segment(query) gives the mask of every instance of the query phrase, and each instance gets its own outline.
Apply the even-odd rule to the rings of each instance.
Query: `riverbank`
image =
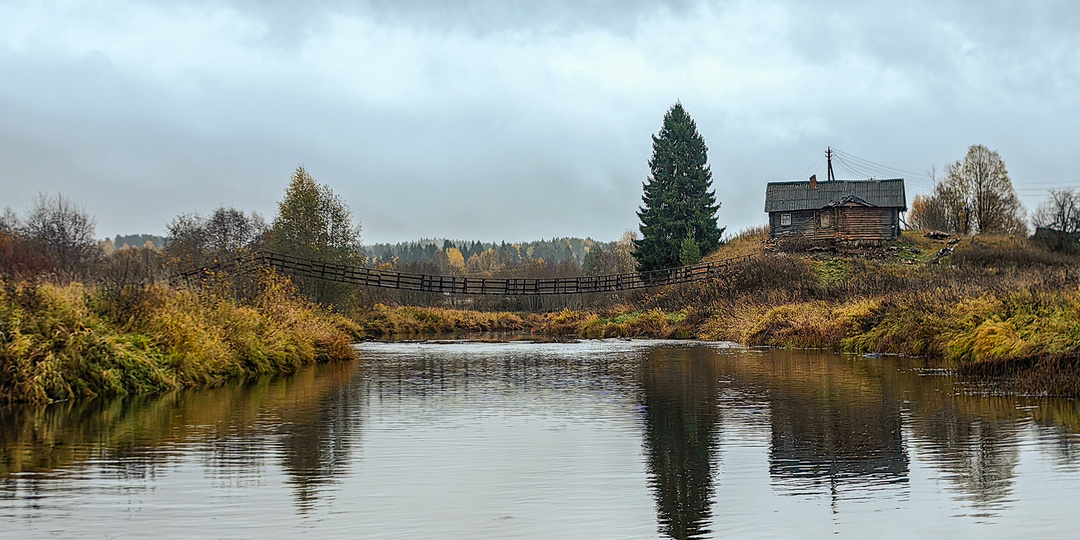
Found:
[[[0,402],[44,402],[93,397],[155,393],[178,388],[209,386],[258,374],[288,373],[310,363],[358,358],[351,344],[360,336],[360,328],[349,319],[332,313],[298,296],[287,281],[269,274],[260,276],[244,294],[224,288],[200,291],[157,285],[113,291],[89,287],[80,283],[60,284],[0,280]]]
[[[996,365],[992,370],[970,369],[973,376],[1025,371],[1023,365],[1039,366],[1038,374],[1028,377],[1027,391],[1080,394],[1080,384],[1054,384],[1056,369],[1062,381],[1074,376],[1077,362],[1031,363],[1032,358],[1070,358],[1080,354],[1080,261],[1029,246],[1019,239],[1000,237],[931,240],[911,231],[881,248],[841,251],[782,251],[766,244],[763,231],[753,231],[734,240],[709,258],[724,259],[749,254],[757,256],[713,281],[680,285],[644,292],[625,304],[602,310],[571,310],[542,314],[488,313],[427,308],[392,308],[380,305],[354,316],[368,337],[421,334],[435,328],[442,332],[521,331],[549,337],[574,338],[637,337],[724,340],[759,346],[826,349],[840,352],[897,354],[947,359],[963,366]]]

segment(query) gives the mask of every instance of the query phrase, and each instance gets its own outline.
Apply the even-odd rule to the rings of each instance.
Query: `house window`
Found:
[[[781,214],[780,219],[781,217],[780,222],[781,226],[790,226],[791,224],[791,214],[784,213],[786,214]]]

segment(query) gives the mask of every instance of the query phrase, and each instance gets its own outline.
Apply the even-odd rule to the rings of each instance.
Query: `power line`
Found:
[[[927,175],[878,163],[867,159],[856,156],[850,153],[834,149],[834,152],[840,157],[844,158],[851,165],[857,165],[861,170],[872,171],[876,175],[884,177],[895,176],[901,176],[907,179],[932,181],[933,179]]]
[[[812,164],[808,167],[804,171],[801,176],[804,177],[815,167],[820,163],[821,159],[820,155]]]
[[[842,156],[838,151],[834,156],[840,168],[849,174],[857,177],[864,176],[872,178],[889,178],[900,176],[897,172],[906,172],[898,169],[889,170],[880,167],[867,165],[856,160],[860,159],[846,153]],[[907,177],[905,180],[920,187],[931,187],[931,182],[920,179],[917,174],[915,178]],[[849,164],[849,160],[853,162]]]

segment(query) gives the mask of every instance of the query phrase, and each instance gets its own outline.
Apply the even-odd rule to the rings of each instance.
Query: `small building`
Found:
[[[813,178],[808,181],[773,182],[767,184],[765,210],[769,215],[771,238],[800,236],[814,243],[835,243],[874,244],[897,238],[900,233],[900,213],[907,211],[904,179],[877,179],[855,181],[847,180],[818,182]]]

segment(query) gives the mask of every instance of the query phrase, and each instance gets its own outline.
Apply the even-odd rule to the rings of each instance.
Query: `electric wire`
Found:
[[[813,169],[820,163],[821,159],[820,155],[810,166],[805,169],[801,176],[804,177]]]
[[[885,165],[863,158],[841,150],[833,149],[834,153],[839,154],[846,158],[853,163],[861,165],[869,169],[876,170],[887,174],[884,175],[902,175],[907,178],[920,178],[931,179],[928,175]]]
[[[866,166],[860,163],[850,163],[851,155],[842,156],[834,152],[834,162],[838,165],[840,169],[847,173],[857,177],[862,177],[886,179],[900,177],[904,177],[904,175],[896,174],[897,170],[891,171],[879,168]],[[921,179],[908,177],[904,179],[910,183],[920,187],[931,187],[930,183]]]
[[[850,153],[832,148],[833,156],[836,161],[844,171],[855,176],[864,176],[872,178],[888,178],[901,177],[910,183],[923,188],[929,188],[933,186],[933,179],[927,175],[881,164],[856,156]]]

